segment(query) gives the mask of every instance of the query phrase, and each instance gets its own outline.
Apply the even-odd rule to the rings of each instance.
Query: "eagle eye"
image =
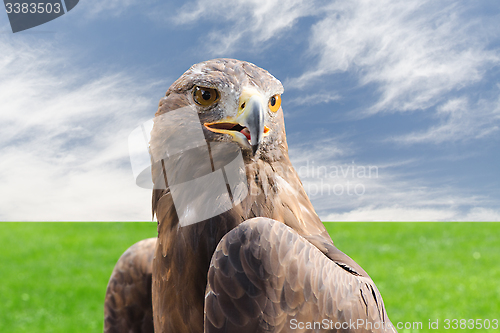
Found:
[[[281,96],[278,94],[276,94],[269,99],[269,107],[272,112],[277,112],[279,109],[281,105]]]
[[[202,106],[209,106],[216,102],[219,98],[219,94],[217,90],[212,88],[202,87],[197,86],[194,88],[193,95],[194,101],[198,104]]]

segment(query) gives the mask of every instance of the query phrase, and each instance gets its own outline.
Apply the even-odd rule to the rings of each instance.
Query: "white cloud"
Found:
[[[217,55],[226,54],[242,46],[246,47],[259,45],[265,47],[263,43],[280,36],[285,31],[293,27],[299,18],[316,14],[320,10],[313,1],[299,0],[282,1],[276,0],[242,0],[232,1],[216,0],[210,1],[198,0],[194,2],[187,2],[173,18],[177,24],[191,24],[206,20],[214,22],[229,22],[230,25],[222,29],[215,29],[209,32],[211,53]]]
[[[483,99],[472,105],[466,97],[451,99],[437,109],[436,118],[440,119],[440,123],[431,127],[427,130],[422,132],[416,132],[391,139],[392,141],[405,144],[424,143],[437,143],[461,141],[473,138],[481,138],[498,131],[500,126],[500,99],[494,102]]]
[[[23,43],[12,39],[0,39],[0,88],[2,92],[0,96],[2,130],[0,134],[0,181],[2,188],[0,195],[0,220],[150,220],[150,192],[135,186],[128,160],[127,136],[133,128],[154,114],[157,106],[145,95],[152,86],[121,73],[101,74],[95,77],[89,75],[82,69],[72,67],[70,71],[63,66],[67,61],[63,50],[55,46]]]
[[[500,211],[491,208],[492,199],[483,195],[472,195],[468,189],[462,189],[435,183],[433,179],[427,179],[424,174],[410,174],[405,171],[409,166],[418,167],[419,160],[407,160],[379,165],[372,163],[362,163],[351,160],[356,155],[353,149],[331,140],[323,140],[311,146],[294,147],[290,153],[293,163],[318,214],[323,221],[436,221],[459,220],[499,220]]]
[[[359,0],[348,2],[337,2],[324,9],[326,13],[325,18],[316,23],[312,29],[310,53],[320,58],[317,64],[301,76],[289,82],[291,86],[300,87],[316,78],[335,73],[349,71],[357,74],[361,85],[375,84],[380,93],[380,99],[368,109],[368,114],[383,111],[402,111],[424,109],[434,105],[442,100],[442,95],[451,91],[460,89],[481,80],[488,69],[500,63],[499,51],[488,49],[489,43],[493,37],[491,31],[496,23],[466,15],[467,8],[453,2],[445,1],[429,1]]]
[[[458,217],[457,220],[466,221],[500,221],[500,212],[499,210],[489,209],[479,207],[475,207],[468,211],[466,215],[462,215],[462,217]]]
[[[343,213],[332,213],[323,218],[324,221],[404,221],[402,222],[414,221],[500,221],[500,210],[481,208],[472,208],[464,213],[460,210],[450,208],[446,209],[424,208],[412,208],[396,206],[383,207],[379,208],[372,206],[367,206]]]
[[[321,92],[303,96],[300,96],[290,100],[288,103],[298,106],[302,105],[306,105],[310,106],[325,103],[327,103],[341,99],[341,97],[339,94],[330,92]]]
[[[419,209],[396,206],[377,208],[373,206],[367,206],[343,213],[333,213],[324,217],[324,221],[406,221],[447,221],[452,220],[456,216],[456,212],[450,210],[446,210],[429,208],[423,208]]]

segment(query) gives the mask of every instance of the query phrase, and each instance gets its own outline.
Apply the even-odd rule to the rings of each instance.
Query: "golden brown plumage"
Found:
[[[383,324],[385,329],[373,329],[377,332],[394,331],[386,314],[382,299],[373,282],[362,268],[336,248],[315,211],[289,159],[282,110],[276,102],[283,90],[282,84],[266,71],[252,64],[230,59],[216,59],[193,66],[172,85],[160,103],[151,135],[150,150],[153,157],[152,174],[156,188],[153,192],[153,210],[158,220],[158,237],[152,271],[152,295],[155,332],[265,332],[312,331],[305,329],[292,329],[294,321],[307,322],[329,320],[333,323],[361,319]],[[178,216],[184,216],[190,211],[174,204],[168,178],[184,177],[183,173],[189,172],[199,176],[204,174],[202,157],[190,157],[189,162],[181,155],[164,160],[161,153],[166,143],[176,138],[182,131],[182,121],[177,124],[166,123],[161,120],[164,115],[182,108],[196,109],[209,148],[216,143],[228,143],[226,152],[233,150],[242,152],[249,194],[230,210],[201,222],[185,226],[180,225]],[[200,105],[196,93],[197,86],[218,94]],[[215,193],[201,187],[196,202],[203,202]],[[213,169],[218,169],[221,155],[212,149]],[[175,173],[164,171],[174,165]]]
[[[214,253],[208,276],[208,283],[205,301],[205,332],[311,332],[313,327],[323,332],[395,332],[387,316],[379,293],[370,278],[357,267],[347,267],[345,261],[332,260],[295,231],[284,224],[272,219],[257,217],[244,222],[224,236]],[[337,252],[336,257],[349,260],[344,254]]]
[[[124,332],[135,333],[154,332],[153,323],[151,296],[152,270],[152,264],[155,246],[156,246],[156,238],[150,238],[139,242],[130,247],[119,259],[111,275],[106,292],[104,311],[104,332],[109,333],[115,333]]]

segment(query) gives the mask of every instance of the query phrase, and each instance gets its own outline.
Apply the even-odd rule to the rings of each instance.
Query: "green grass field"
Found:
[[[399,330],[399,332],[428,331],[428,321],[439,319],[439,332],[458,331],[472,331],[468,329],[444,330],[444,319],[500,319],[500,223],[344,223],[325,223],[336,245],[355,260],[372,276],[382,294],[392,323],[422,322],[423,330]],[[156,224],[151,222],[129,223],[19,223],[0,223],[0,332],[102,332],[103,306],[104,295],[109,276],[117,259],[124,250],[138,240],[156,236]],[[476,331],[498,331],[481,329]]]

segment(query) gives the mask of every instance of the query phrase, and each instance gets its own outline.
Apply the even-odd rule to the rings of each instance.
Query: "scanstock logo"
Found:
[[[50,21],[59,17],[70,11],[78,4],[79,0],[64,0],[64,3],[60,0],[3,0],[13,33],[32,28]]]
[[[242,202],[249,193],[244,161],[240,147],[234,142],[211,142],[206,141],[198,114],[195,108],[188,106],[159,115],[133,130],[129,137],[129,152],[132,169],[137,185],[144,188],[169,191],[181,226],[186,226],[203,221],[223,213]]]

